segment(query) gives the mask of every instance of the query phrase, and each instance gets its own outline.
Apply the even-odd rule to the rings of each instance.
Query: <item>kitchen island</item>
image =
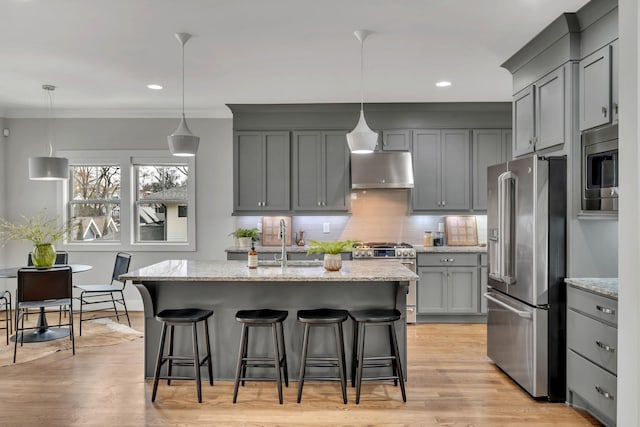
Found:
[[[244,261],[167,260],[121,275],[121,279],[131,280],[142,296],[145,315],[145,378],[152,378],[161,330],[161,323],[155,320],[154,315],[161,310],[187,307],[213,309],[215,313],[209,324],[215,379],[233,380],[237,354],[240,342],[241,325],[235,320],[236,310],[266,308],[288,310],[290,315],[284,323],[285,340],[290,377],[296,380],[302,341],[303,327],[295,320],[298,309],[335,308],[350,310],[373,308],[395,308],[405,314],[406,295],[409,281],[418,279],[415,274],[395,260],[370,261],[365,263],[345,261],[339,272],[329,272],[319,265],[289,263],[288,268],[272,265],[249,269]],[[318,328],[310,338],[309,354],[333,353],[335,340],[331,328]],[[389,343],[385,328],[374,328],[367,332],[367,351],[387,353]],[[269,331],[265,328],[264,334],[258,331],[251,337],[250,353],[265,355],[272,351]],[[191,354],[190,332],[176,329],[176,354]],[[406,325],[403,319],[396,324],[401,357],[406,368]],[[351,358],[352,334],[352,321],[345,323],[345,344],[347,360]],[[255,370],[257,375],[272,376],[270,370]]]

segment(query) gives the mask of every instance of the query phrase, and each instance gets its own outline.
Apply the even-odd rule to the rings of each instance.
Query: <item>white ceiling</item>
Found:
[[[427,102],[510,101],[511,77],[499,65],[563,12],[576,12],[587,0],[55,0],[0,0],[0,117],[30,117],[46,115],[47,99],[41,84],[55,84],[54,109],[55,116],[96,117],[174,117],[181,107],[181,58],[179,42],[173,36],[177,31],[194,34],[185,49],[187,117],[230,117],[226,103],[314,103],[359,101],[359,43],[351,33],[360,27],[374,32],[365,43],[365,102]],[[450,80],[454,85],[446,89],[435,88],[435,81]],[[147,83],[159,83],[166,88],[160,92],[146,89]]]

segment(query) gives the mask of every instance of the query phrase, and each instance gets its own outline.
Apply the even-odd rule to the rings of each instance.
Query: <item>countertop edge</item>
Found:
[[[565,278],[565,283],[573,286],[582,289],[607,297],[618,299],[618,278]]]

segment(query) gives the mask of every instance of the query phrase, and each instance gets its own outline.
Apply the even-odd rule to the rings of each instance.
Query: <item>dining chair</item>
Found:
[[[129,316],[123,293],[127,281],[120,281],[119,276],[128,272],[131,258],[131,254],[123,252],[118,252],[116,256],[114,267],[110,283],[105,284],[76,285],[73,287],[82,291],[79,298],[80,302],[80,330],[79,335],[82,336],[82,322],[95,319],[115,317],[119,323],[121,316],[126,317],[129,326],[131,326]],[[102,304],[102,307],[92,310],[85,311],[84,305]],[[104,314],[105,311],[109,311],[112,309],[103,307],[107,303],[111,303],[113,308],[113,314]],[[88,318],[84,318],[85,312],[99,312],[100,314],[92,316]],[[119,312],[117,306],[119,303],[124,309],[124,315]]]
[[[11,293],[5,289],[4,291],[0,291],[0,307],[4,308],[4,327],[0,327],[0,329],[6,329],[6,344],[9,345],[9,336],[12,332],[12,308]]]
[[[15,337],[13,361],[15,364],[18,341],[23,345],[25,330],[31,330],[39,327],[24,327],[25,310],[44,307],[63,307],[69,312],[68,323],[60,326],[69,326],[69,332],[72,343],[72,352],[75,356],[75,344],[73,323],[72,270],[70,266],[59,266],[47,269],[25,268],[18,269],[15,315]]]
[[[56,257],[54,265],[64,265],[68,264],[69,257],[68,252],[64,251],[56,251]],[[63,307],[59,307],[59,316],[58,325],[61,325],[61,321],[62,313],[64,312],[66,318],[66,311]],[[32,252],[29,252],[27,262],[27,266],[33,266]],[[28,309],[25,314],[28,320]]]

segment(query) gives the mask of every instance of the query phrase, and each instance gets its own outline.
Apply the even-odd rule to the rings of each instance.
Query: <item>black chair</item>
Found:
[[[64,307],[69,313],[69,322],[65,325],[69,326],[70,338],[72,342],[72,352],[75,356],[75,344],[73,324],[72,293],[72,271],[70,266],[61,266],[48,269],[23,268],[17,271],[17,285],[15,323],[15,341],[13,362],[16,362],[17,345],[19,340],[23,345],[24,339],[24,331],[32,328],[24,328],[24,317],[27,310],[32,308],[51,307]]]
[[[161,379],[166,379],[169,386],[172,379],[189,380],[194,379],[196,382],[198,402],[202,402],[200,367],[207,363],[210,386],[213,386],[213,379],[208,320],[215,313],[211,310],[187,308],[185,309],[171,309],[163,310],[155,316],[158,321],[163,322],[163,326],[156,363],[152,396],[152,402],[154,402],[157,394],[158,382]],[[174,355],[173,349],[174,343],[174,326],[192,326],[192,332],[193,356]],[[199,354],[197,334],[197,322],[204,322],[204,330],[206,345],[206,356],[201,360]],[[171,375],[173,366],[193,366],[195,371],[193,377]],[[167,326],[170,326],[170,333],[168,354],[164,356],[164,347],[166,338]],[[160,376],[161,366],[168,361],[167,375]]]
[[[80,300],[80,337],[82,334],[82,322],[95,319],[115,317],[119,323],[121,316],[126,317],[129,326],[131,326],[128,312],[123,293],[127,281],[120,281],[119,276],[128,272],[130,263],[131,255],[120,251],[116,256],[113,272],[111,278],[111,282],[107,284],[75,285],[74,288],[79,289],[81,293],[78,299]],[[95,315],[88,318],[84,318],[84,305],[104,304],[107,303],[112,303],[114,314],[109,314]],[[102,307],[88,312],[103,312],[108,309]],[[117,304],[123,305],[124,310],[124,315],[118,311]]]
[[[56,257],[54,265],[64,265],[68,264],[68,252],[64,251],[56,251]],[[59,307],[59,315],[58,326],[62,325],[61,324],[61,320],[62,314],[64,312],[66,318],[66,311],[63,307]],[[31,251],[28,255],[27,266],[34,266]],[[28,309],[25,313],[27,319],[29,314]]]
[[[288,388],[288,372],[284,339],[283,323],[288,315],[288,311],[265,309],[257,310],[241,310],[236,313],[236,320],[242,323],[242,332],[235,376],[233,403],[236,404],[239,385],[241,380],[243,387],[246,380],[261,381],[271,381],[275,379],[277,384],[279,399],[279,403],[283,405],[282,380],[282,374],[284,377],[285,384]],[[273,357],[264,357],[248,356],[248,331],[250,327],[272,327],[273,346],[274,352]],[[246,375],[247,367],[275,368],[275,378],[270,378],[254,377],[248,378]]]
[[[356,404],[359,404],[362,381],[376,381],[393,380],[395,386],[399,381],[403,400],[406,403],[406,397],[403,372],[394,323],[401,318],[401,313],[396,309],[368,309],[366,310],[350,311],[349,315],[354,322],[354,327],[352,361],[352,387],[356,385]],[[390,351],[391,355],[379,355],[367,357],[364,356],[365,343],[365,331],[367,326],[388,326],[389,334]],[[379,368],[389,366],[392,368],[392,375],[372,378],[363,378],[363,368]]]
[[[12,306],[11,293],[5,289],[4,291],[0,291],[0,306],[4,308],[5,315],[4,318],[4,327],[0,328],[6,330],[6,344],[9,345],[9,336],[12,332]]]
[[[343,332],[342,323],[348,319],[348,311],[336,309],[316,309],[312,310],[299,310],[297,313],[297,320],[305,325],[302,351],[300,361],[300,372],[299,377],[297,402],[301,403],[302,391],[304,385],[306,368],[309,367],[337,367],[339,372],[339,377],[309,377],[305,379],[317,381],[335,381],[339,380],[341,384],[343,403],[347,404],[346,379],[346,368]],[[308,356],[308,345],[311,326],[325,326],[334,327],[335,331],[336,347],[336,356]]]

